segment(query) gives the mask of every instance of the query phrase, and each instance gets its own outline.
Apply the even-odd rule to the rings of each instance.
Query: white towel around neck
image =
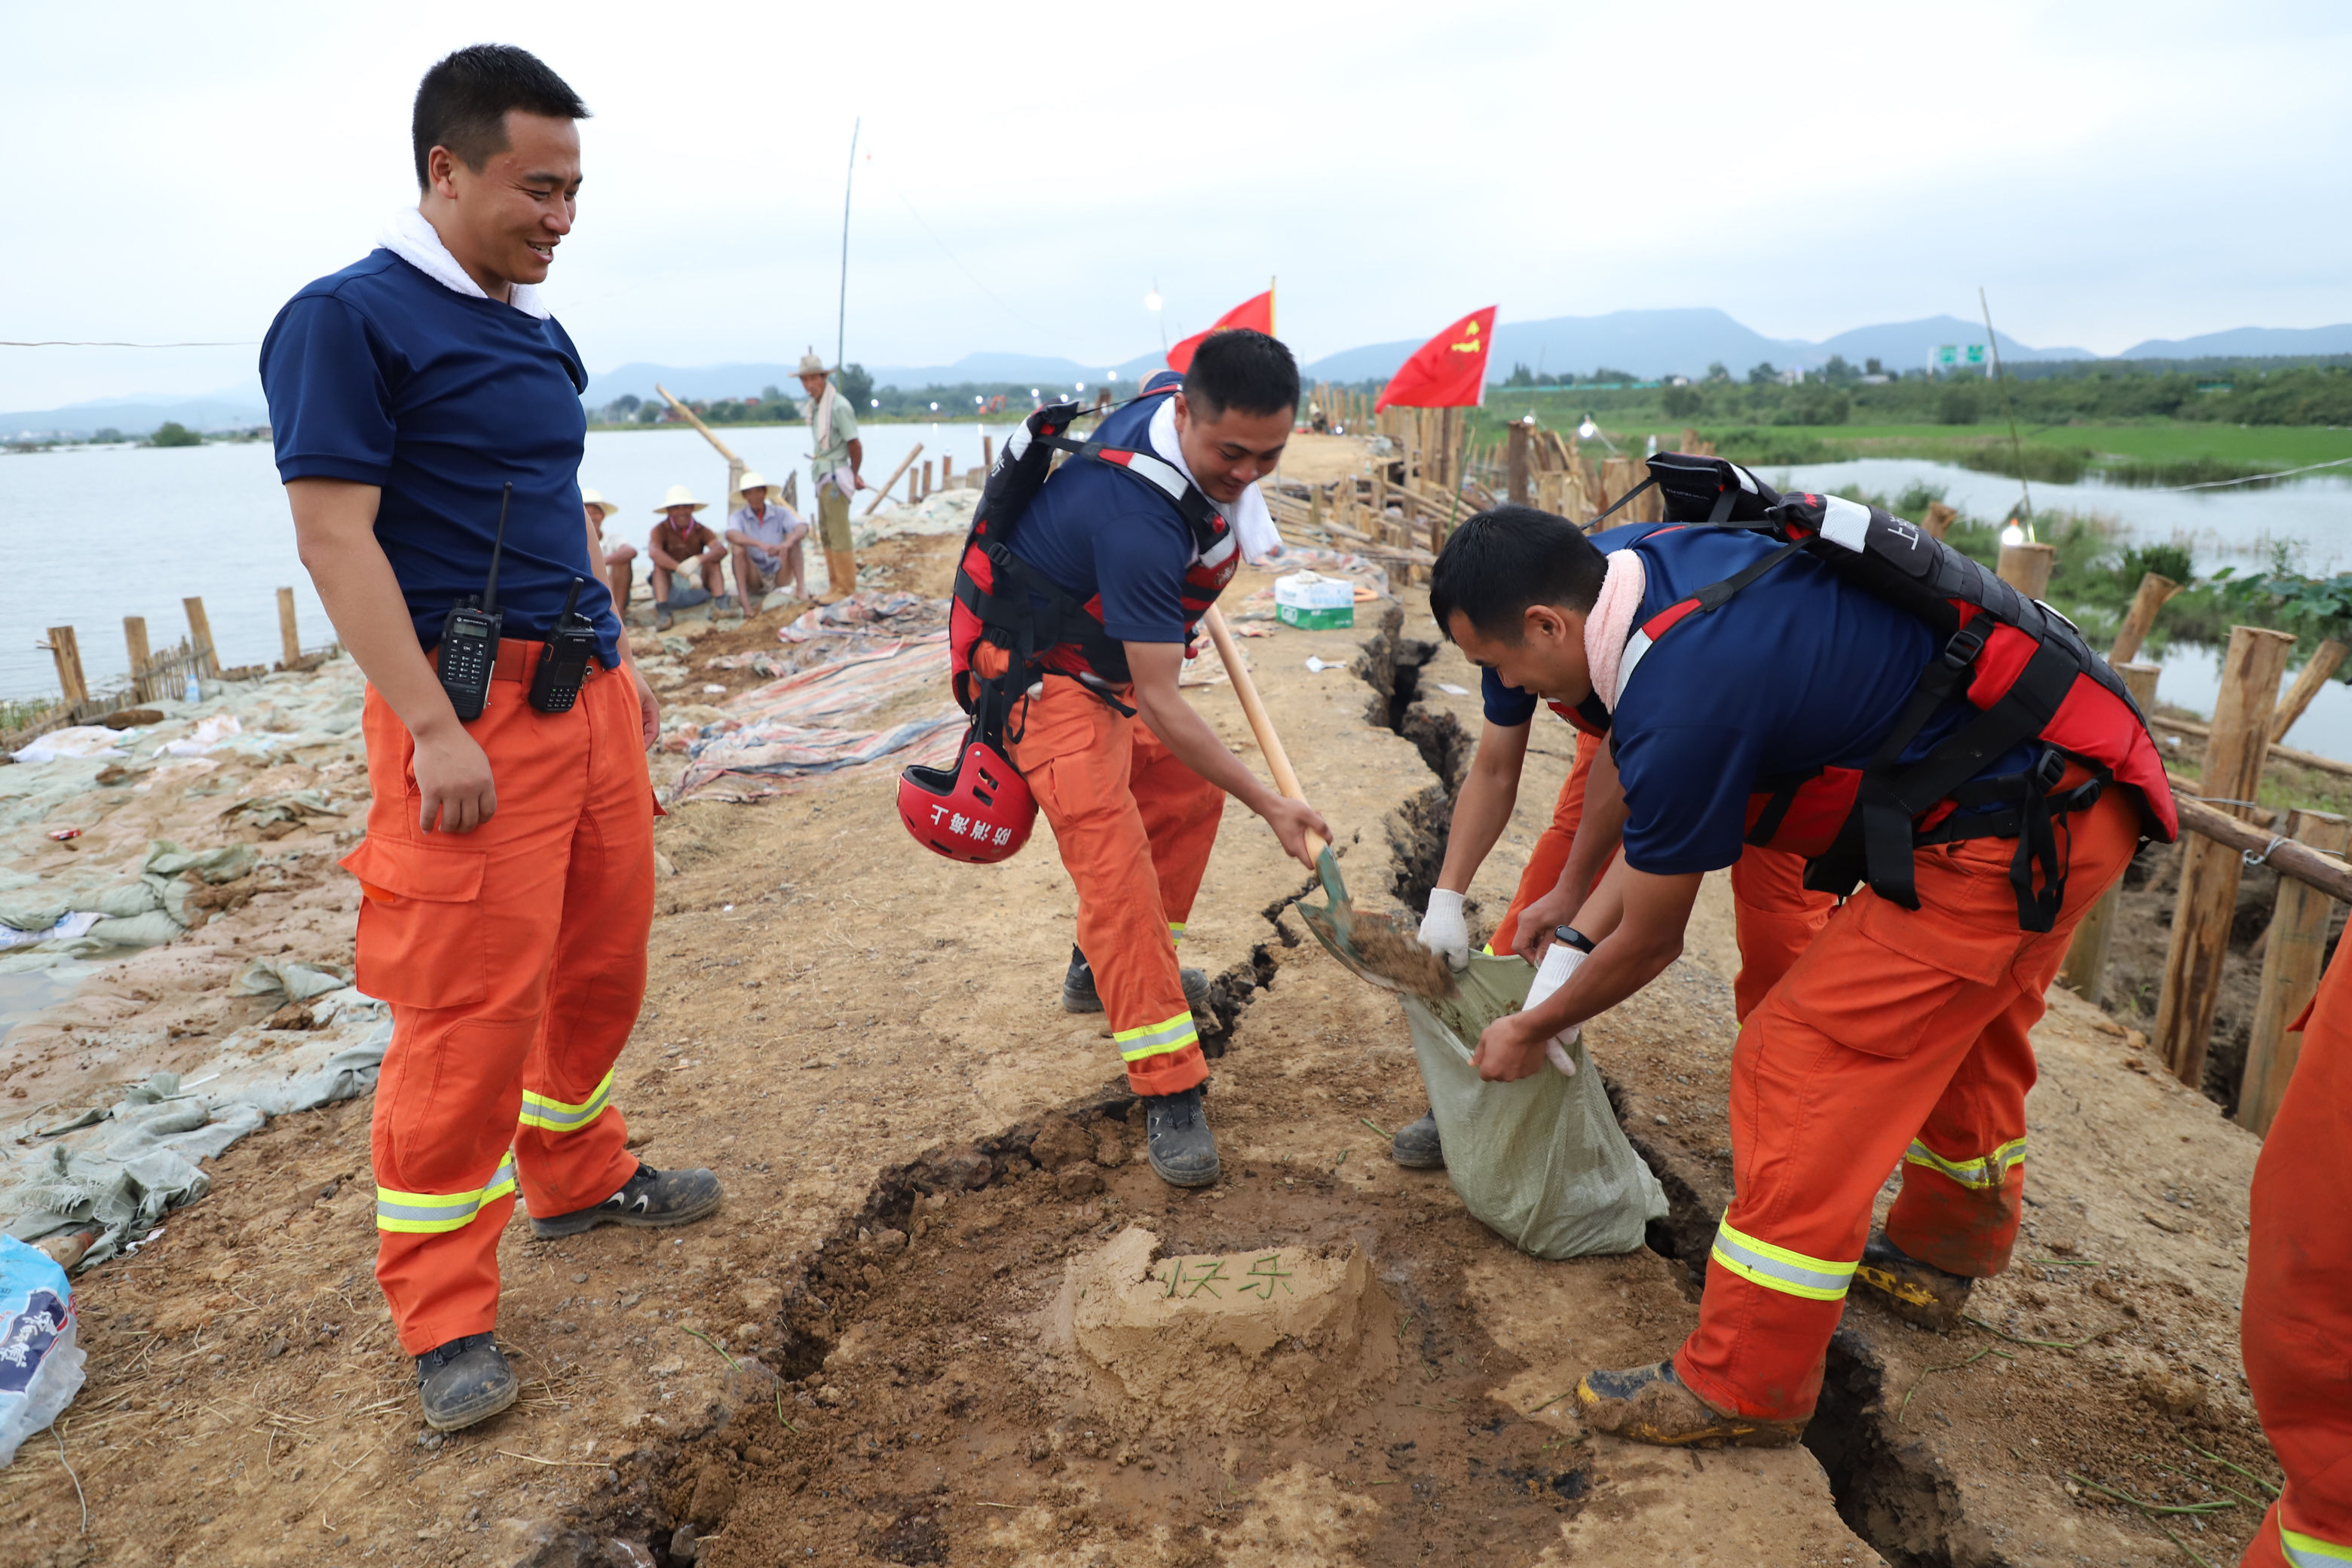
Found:
[[[456,293],[479,299],[490,298],[457,261],[429,221],[414,206],[401,208],[377,237],[376,243]],[[534,318],[547,319],[551,311],[541,301],[536,285],[515,284],[507,303]]]
[[[1257,483],[1246,486],[1238,500],[1230,504],[1210,500],[1232,525],[1244,559],[1255,565],[1283,551],[1284,543]],[[1184,459],[1175,426],[1174,397],[1166,396],[1150,422],[1149,434],[1153,452],[1174,466],[1197,487],[1199,483]]]

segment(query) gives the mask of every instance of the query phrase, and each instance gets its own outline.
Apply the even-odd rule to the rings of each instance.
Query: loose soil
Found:
[[[1729,1189],[1730,912],[1712,879],[1687,952],[1655,985],[1587,1030],[1593,1059],[1675,1206],[1637,1254],[1538,1264],[1467,1219],[1443,1176],[1390,1164],[1387,1132],[1425,1108],[1398,1003],[1324,955],[1288,907],[1311,882],[1244,813],[1227,822],[1189,929],[1185,959],[1215,977],[1212,1114],[1226,1165],[1217,1187],[1181,1194],[1150,1174],[1103,1019],[1058,1010],[1076,902],[1047,842],[1000,868],[947,867],[907,838],[878,768],[800,787],[760,805],[694,804],[664,819],[651,989],[615,1086],[635,1147],[656,1165],[711,1164],[730,1192],[720,1216],[677,1236],[607,1230],[545,1244],[509,1228],[499,1335],[526,1382],[515,1410],[447,1439],[425,1432],[373,1279],[366,1100],[278,1120],[214,1163],[215,1188],[145,1249],[76,1281],[90,1381],[63,1420],[0,1475],[0,1564],[401,1563],[1159,1563],[1497,1562],[2060,1564],[2187,1561],[2148,1521],[2068,1476],[2159,1500],[2217,1500],[2245,1482],[2186,1451],[2190,1443],[2274,1477],[2235,1368],[2251,1139],[2132,1049],[2116,1023],[2062,993],[2040,1029],[2028,1226],[2012,1272],[1979,1289],[1976,1328],[1927,1334],[1855,1300],[1806,1449],[1689,1455],[1586,1436],[1566,1394],[1584,1369],[1658,1360],[1696,1322],[1695,1269]],[[1252,1411],[1177,1421],[1107,1386],[1055,1320],[1072,1269],[1137,1226],[1169,1257],[1360,1250],[1398,1346],[1392,1373]],[[1400,617],[1245,643],[1269,708],[1329,821],[1357,901],[1410,922],[1441,858],[1447,797],[1477,727],[1476,680],[1407,587]],[[178,1008],[191,1051],[239,1020],[221,977],[238,948],[348,960],[350,897],[324,879],[272,924],[262,899],[205,928],[224,951],[177,985],[150,953],[130,1012]],[[1474,916],[1491,925],[1569,768],[1568,731],[1538,730],[1518,816],[1474,889]],[[744,689],[766,678],[705,667],[728,653],[773,650],[782,612],[688,636],[671,684]],[[126,1046],[77,1058],[52,1022],[36,1035],[47,1089],[142,1077],[152,1064]],[[867,552],[891,587],[941,593],[953,539],[899,539]],[[2210,1561],[2231,1561],[2255,1519],[2247,1506],[2171,1526]],[[1229,687],[1192,697],[1245,759],[1255,751]],[[102,974],[68,1008],[122,988]]]

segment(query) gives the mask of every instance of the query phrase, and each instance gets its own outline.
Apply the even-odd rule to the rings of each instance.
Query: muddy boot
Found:
[[[1062,1005],[1066,1012],[1076,1014],[1097,1013],[1103,1010],[1089,963],[1075,945],[1062,988]],[[1213,1021],[1213,1014],[1210,1005],[1209,981],[1203,970],[1181,968],[1179,974],[1190,1008],[1197,1021]]]
[[[1873,1234],[1855,1272],[1855,1283],[1870,1288],[1886,1308],[1908,1321],[1943,1331],[1958,1328],[1969,1298],[1973,1279],[1949,1273],[1907,1255],[1882,1233]]]
[[[1587,1426],[1628,1440],[1668,1447],[1788,1447],[1800,1441],[1805,1421],[1776,1421],[1727,1415],[1707,1405],[1678,1379],[1671,1361],[1622,1371],[1594,1370],[1587,1373],[1573,1392]]]
[[[1213,1132],[1206,1122],[1202,1090],[1197,1087],[1173,1094],[1144,1097],[1150,1163],[1163,1181],[1179,1187],[1201,1187],[1215,1184],[1220,1174],[1221,1165]]]
[[[724,1196],[716,1174],[706,1169],[661,1172],[641,1162],[635,1173],[619,1190],[600,1205],[546,1218],[531,1216],[533,1236],[547,1238],[577,1235],[605,1224],[648,1228],[671,1227],[697,1222],[718,1211]]]
[[[1445,1165],[1433,1110],[1399,1130],[1392,1137],[1391,1160],[1401,1166],[1412,1169],[1442,1169]]]
[[[519,1381],[488,1332],[460,1337],[415,1358],[424,1415],[428,1425],[437,1431],[450,1431],[474,1425],[509,1407],[519,1394]]]

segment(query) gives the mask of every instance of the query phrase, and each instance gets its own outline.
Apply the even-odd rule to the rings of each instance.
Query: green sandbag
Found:
[[[1546,1063],[1534,1076],[1511,1083],[1485,1083],[1470,1059],[1483,1028],[1493,1020],[1518,1009],[1535,974],[1519,958],[1474,954],[1468,970],[1457,975],[1458,996],[1433,999],[1401,992],[1453,1185],[1471,1214],[1515,1247],[1544,1259],[1629,1252],[1643,1245],[1646,1223],[1665,1216],[1668,1205],[1660,1183],[1628,1142],[1580,1040],[1570,1052],[1579,1069],[1571,1079]]]

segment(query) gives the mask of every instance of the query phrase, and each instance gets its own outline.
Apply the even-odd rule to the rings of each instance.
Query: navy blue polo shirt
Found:
[[[1937,651],[1936,636],[1925,621],[1842,578],[1827,563],[1803,552],[1787,559],[1713,612],[1687,616],[1656,640],[1626,684],[1612,717],[1611,743],[1630,812],[1622,837],[1626,862],[1644,873],[1672,875],[1728,868],[1743,851],[1748,798],[1765,781],[1824,766],[1862,767],[1875,752]],[[1780,542],[1748,530],[1693,526],[1658,534],[1651,526],[1622,531],[1638,536],[1647,583],[1636,624],[1780,548]],[[1958,695],[1929,719],[1902,755],[1914,761],[1966,722],[1975,710]],[[1978,776],[2012,773],[2029,765],[2034,749],[2027,744],[1995,761]]]
[[[1196,554],[1190,527],[1173,503],[1154,486],[1101,463],[1067,459],[1048,479],[1015,523],[1009,550],[1083,604],[1099,594],[1105,631],[1114,639],[1150,643],[1185,643],[1190,633],[1181,600],[1184,576]],[[1096,435],[1108,447],[1150,452],[1149,424],[1167,395],[1144,397],[1103,419]]]
[[[504,484],[513,483],[498,584],[506,637],[538,639],[553,626],[573,578],[583,579],[577,607],[597,626],[604,664],[617,667],[620,627],[604,581],[590,556],[578,479],[585,436],[581,357],[562,327],[501,302],[457,293],[382,248],[349,267],[304,287],[280,311],[263,343],[260,364],[281,480],[320,477],[379,486],[383,492],[375,527],[423,645],[437,644],[446,615],[460,595],[482,593]]]

